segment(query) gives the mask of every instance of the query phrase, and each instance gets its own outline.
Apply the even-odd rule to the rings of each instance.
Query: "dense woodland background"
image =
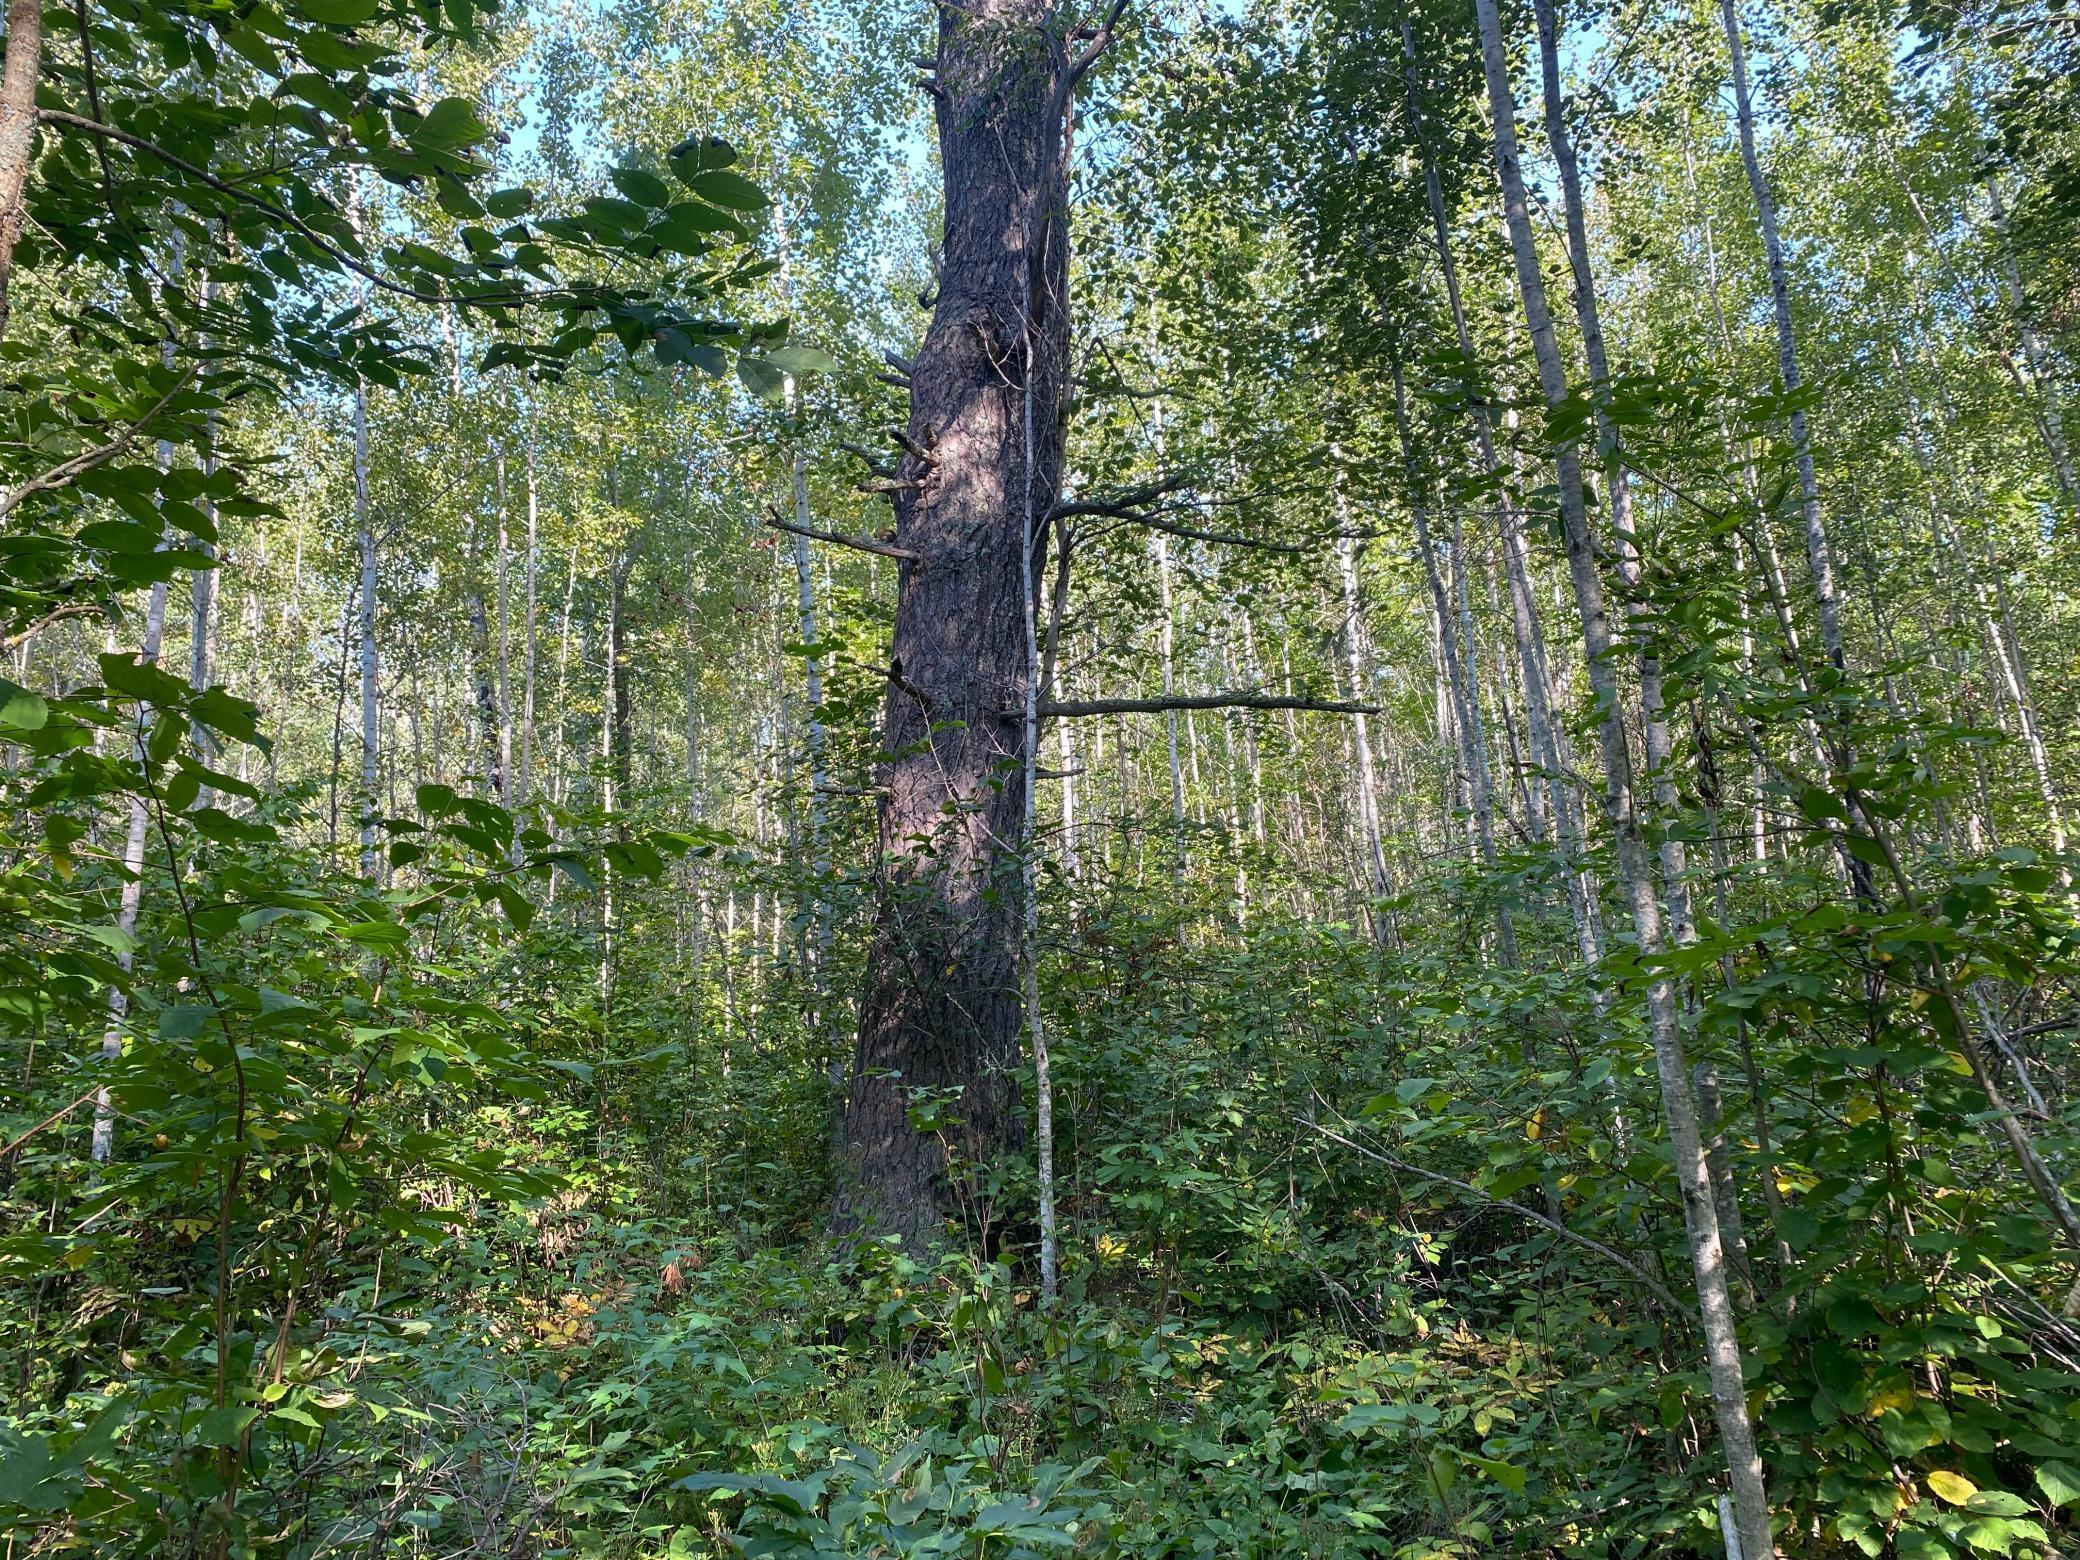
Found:
[[[2026,1556],[2067,1552],[2080,1491],[2080,951],[2069,832],[2080,763],[2080,14],[2054,0],[1556,0],[885,4],[875,1],[9,0],[0,130],[0,1520],[8,1555],[794,1556]]]

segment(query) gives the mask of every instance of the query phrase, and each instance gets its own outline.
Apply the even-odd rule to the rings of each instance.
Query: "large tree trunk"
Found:
[[[880,891],[875,947],[841,1133],[840,1225],[899,1233],[913,1249],[932,1244],[953,1212],[988,1227],[965,1171],[1023,1136],[1015,1077],[1021,1007],[1016,961],[1020,923],[1014,850],[1025,803],[1020,744],[1028,665],[1020,526],[1038,527],[1059,498],[1067,330],[1066,101],[1076,68],[1065,57],[1048,0],[979,0],[940,9],[934,96],[946,196],[939,298],[912,376],[911,410],[894,502],[900,544],[918,557],[902,564],[882,744],[887,755],[879,801]]]
[[[4,338],[9,311],[8,288],[14,252],[26,222],[26,190],[35,147],[37,120],[35,92],[41,64],[42,0],[9,0],[4,66],[0,66],[0,338]]]

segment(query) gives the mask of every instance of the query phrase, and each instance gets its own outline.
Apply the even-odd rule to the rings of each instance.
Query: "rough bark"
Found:
[[[4,339],[9,315],[9,287],[13,257],[26,221],[26,192],[38,125],[35,92],[41,61],[42,25],[41,0],[9,0],[5,64],[0,66],[0,339]]]
[[[1014,851],[1025,801],[1020,728],[1031,675],[1025,623],[1034,606],[1022,583],[1023,538],[1059,501],[1067,336],[1066,103],[1077,67],[1066,56],[1047,0],[981,0],[939,10],[934,98],[944,184],[944,231],[937,303],[913,372],[908,437],[893,498],[899,543],[918,557],[900,564],[878,820],[880,863],[875,945],[841,1131],[840,1227],[897,1233],[912,1248],[929,1247],[957,1211],[987,1240],[990,1220],[968,1171],[1023,1138],[1015,1074],[1022,1003],[1017,968],[1020,923]]]

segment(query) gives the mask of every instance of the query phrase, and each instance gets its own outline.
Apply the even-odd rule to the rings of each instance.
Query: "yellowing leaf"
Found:
[[[1927,1484],[1938,1497],[1952,1505],[1963,1505],[1978,1492],[1978,1488],[1971,1480],[1956,1472],[1945,1470],[1938,1470],[1929,1473],[1926,1477]]]

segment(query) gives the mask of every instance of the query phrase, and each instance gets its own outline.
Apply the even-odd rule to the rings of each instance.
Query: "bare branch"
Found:
[[[1058,519],[1079,515],[1095,515],[1131,519],[1159,499],[1185,485],[1186,478],[1181,474],[1173,474],[1137,487],[1090,499],[1058,502],[1048,517]]]
[[[1238,546],[1287,554],[1300,554],[1308,550],[1303,545],[1270,541],[1231,533],[1210,531],[1163,519],[1157,511],[1121,513],[1117,518],[1184,538],[1216,544]]]
[[[1109,45],[1126,8],[1127,0],[1114,0],[1104,20],[1095,31],[1089,44],[1069,65],[1064,76],[1061,94],[1066,97]]]
[[[931,450],[910,437],[905,429],[899,427],[890,429],[890,436],[899,445],[922,464],[935,468],[939,463],[939,457]]]
[[[895,474],[895,468],[880,461],[876,452],[856,443],[841,441],[839,448],[856,457],[877,477],[892,478]]]
[[[1370,1160],[1426,1181],[1452,1186],[1484,1202],[1507,1209],[1570,1242],[1607,1259],[1635,1278],[1675,1317],[1687,1317],[1690,1313],[1663,1284],[1638,1264],[1607,1245],[1579,1233],[1553,1219],[1513,1200],[1494,1196],[1465,1181],[1434,1172],[1364,1146],[1305,1117],[1300,1124]]]
[[[14,633],[0,637],[0,652],[13,652],[40,632],[57,622],[72,618],[103,615],[102,603],[94,601],[75,601],[53,609]]]
[[[922,561],[921,556],[915,552],[875,539],[855,536],[796,525],[769,515],[764,522],[769,527],[852,549],[914,563]]]
[[[25,482],[0,500],[0,517],[4,517],[34,493],[58,489],[127,450],[144,427],[181,392],[198,371],[200,365],[190,365],[155,403],[111,441],[84,452]]]
[[[1038,711],[1043,716],[1072,717],[1232,708],[1309,711],[1334,714],[1368,715],[1380,713],[1378,705],[1270,694],[1247,690],[1237,690],[1207,695],[1041,702]]]

